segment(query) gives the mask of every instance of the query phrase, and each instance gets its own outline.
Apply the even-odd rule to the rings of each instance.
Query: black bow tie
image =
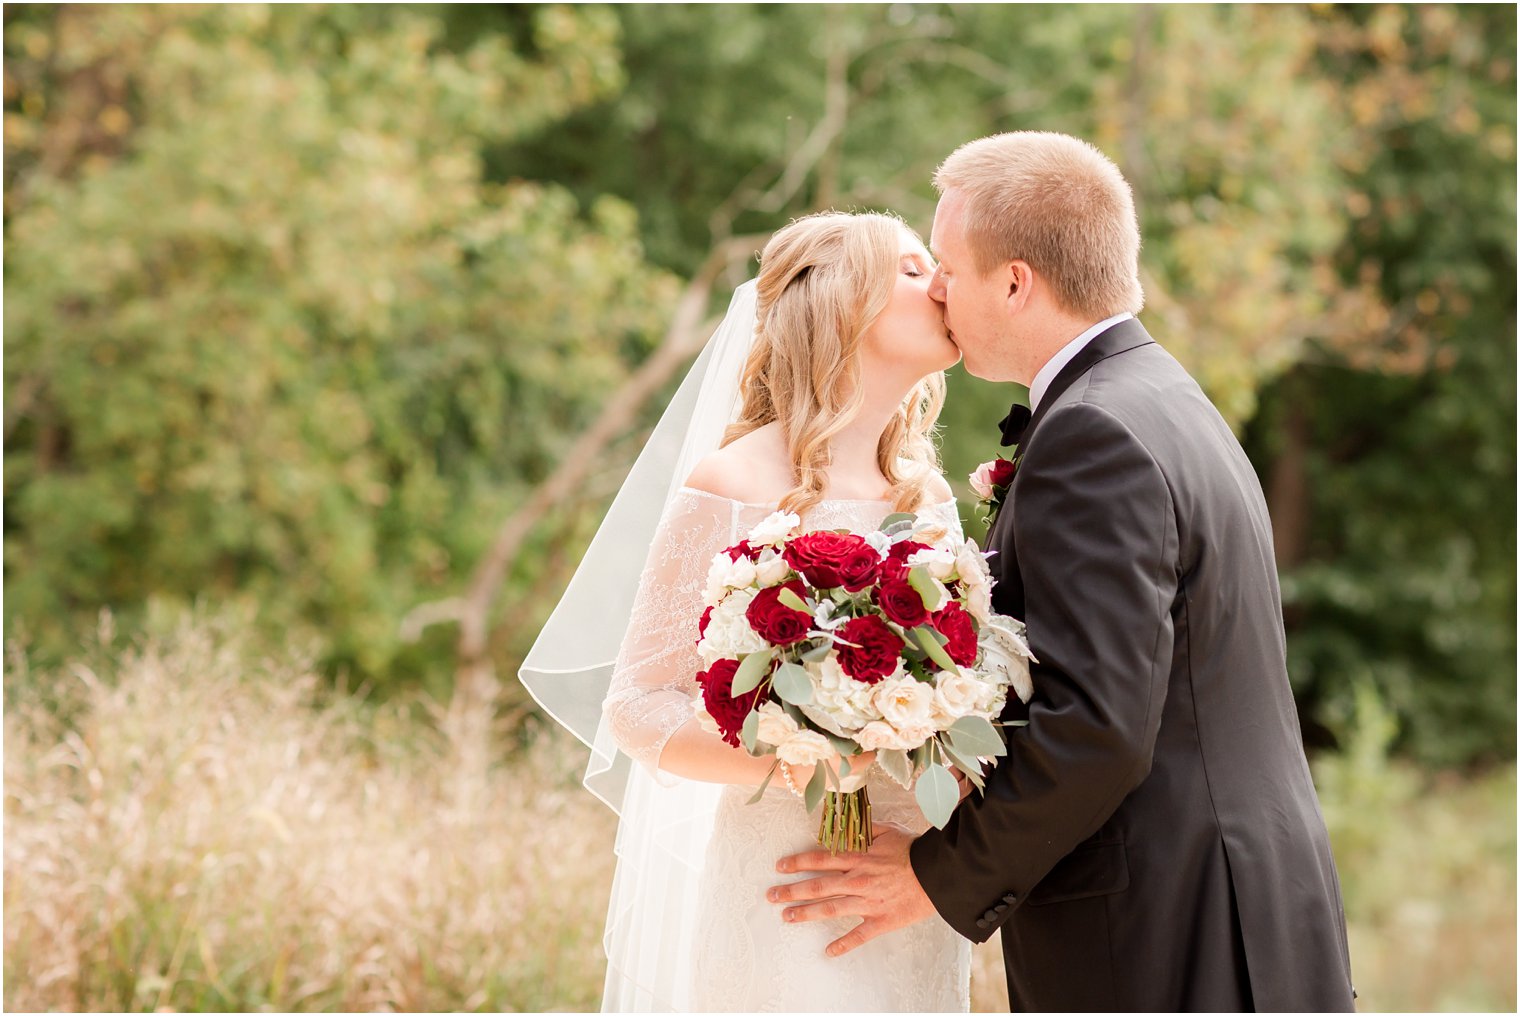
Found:
[[[1001,445],[1005,447],[1017,445],[1022,439],[1024,433],[1033,415],[1029,407],[1016,403],[1011,408],[1009,413],[999,424],[1002,434]]]

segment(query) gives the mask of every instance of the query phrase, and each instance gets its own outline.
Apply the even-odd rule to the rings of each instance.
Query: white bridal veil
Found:
[[[618,813],[617,865],[604,940],[609,962],[602,1011],[687,1011],[698,879],[721,786],[651,774],[618,750],[602,710],[648,553],[666,505],[699,460],[715,449],[739,409],[739,379],[754,339],[756,320],[755,282],[737,288],[725,317],[682,382],[621,487],[567,588],[518,672],[522,683],[549,715],[576,734],[592,751],[583,784]]]

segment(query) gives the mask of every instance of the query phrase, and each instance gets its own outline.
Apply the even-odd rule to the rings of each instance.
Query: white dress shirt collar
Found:
[[[1131,312],[1123,312],[1094,324],[1057,351],[1039,371],[1030,386],[1029,393],[1031,411],[1038,409],[1039,403],[1051,383],[1059,373],[1090,341],[1115,324],[1134,317]]]

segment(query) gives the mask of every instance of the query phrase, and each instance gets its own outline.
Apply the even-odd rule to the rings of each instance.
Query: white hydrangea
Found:
[[[722,658],[736,658],[742,654],[760,651],[768,647],[766,641],[752,629],[745,614],[756,593],[749,589],[738,589],[727,594],[714,609],[704,636],[697,647],[705,665],[709,666],[716,660]]]
[[[850,735],[881,715],[874,703],[873,686],[850,677],[838,664],[836,655],[832,653],[821,663],[806,665],[813,678],[813,701],[803,708],[804,713],[821,726],[840,736]]]

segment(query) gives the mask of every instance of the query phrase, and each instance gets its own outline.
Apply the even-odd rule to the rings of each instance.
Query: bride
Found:
[[[823,213],[797,220],[774,235],[762,253],[759,277],[736,291],[729,313],[668,408],[520,673],[542,706],[594,748],[586,785],[619,810],[618,861],[605,939],[609,962],[602,1011],[967,1011],[971,946],[938,918],[918,923],[836,959],[824,952],[854,921],[786,924],[764,897],[779,858],[813,846],[818,822],[798,798],[813,770],[793,765],[750,804],[773,763],[730,746],[695,719],[698,621],[710,559],[776,510],[796,512],[807,529],[875,530],[892,511],[916,512],[959,534],[959,519],[930,437],[945,391],[942,372],[960,358],[928,289],[934,266],[920,239],[898,219],[878,214]],[[872,766],[865,775],[876,819],[921,832],[926,825],[911,794]]]

